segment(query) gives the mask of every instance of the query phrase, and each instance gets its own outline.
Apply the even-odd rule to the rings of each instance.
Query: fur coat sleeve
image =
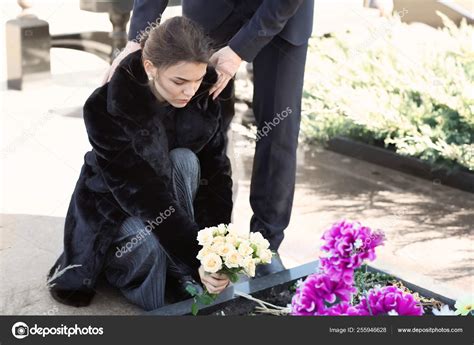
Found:
[[[210,141],[198,154],[199,159],[201,163],[201,184],[194,202],[194,207],[196,211],[196,218],[198,223],[201,228],[213,226],[223,223],[226,224],[230,223],[233,205],[232,194],[232,174],[230,161],[226,154],[226,138],[221,128],[222,121],[219,121],[219,127],[217,131]]]

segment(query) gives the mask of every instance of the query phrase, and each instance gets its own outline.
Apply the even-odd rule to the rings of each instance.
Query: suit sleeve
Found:
[[[134,2],[130,24],[130,27],[128,37],[128,41],[135,41],[139,42],[140,33],[148,27],[152,25],[152,23],[160,22],[162,14],[167,6],[168,4],[168,0],[134,0]]]
[[[264,0],[252,17],[234,36],[229,42],[229,46],[244,60],[248,62],[252,61],[261,49],[273,39],[273,37],[281,32],[289,19],[293,16],[301,5],[306,0]]]
[[[226,154],[226,142],[224,133],[220,125],[210,142],[197,154],[201,163],[201,184],[196,197],[194,204],[196,212],[196,220],[201,228],[215,226],[221,223],[230,224],[233,205],[232,196],[232,189],[231,166],[230,161]]]
[[[147,136],[146,130],[137,127],[132,120],[115,118],[91,106],[95,101],[90,101],[91,97],[86,103],[84,109],[84,117],[90,142],[96,152],[97,162],[104,180],[107,186],[120,206],[124,210],[131,216],[137,216],[145,222],[156,220],[159,215],[162,220],[160,224],[154,226],[153,231],[158,237],[160,242],[167,251],[184,262],[193,269],[199,268],[199,262],[196,258],[199,247],[197,240],[198,225],[177,202],[172,191],[171,182],[171,176],[172,166],[166,149],[149,151],[151,136]],[[168,209],[169,216],[162,217]]]

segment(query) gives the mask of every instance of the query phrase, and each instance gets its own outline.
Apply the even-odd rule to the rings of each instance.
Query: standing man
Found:
[[[305,65],[308,43],[312,30],[314,0],[182,0],[183,15],[192,19],[201,25],[214,41],[217,50],[211,59],[220,77],[211,91],[214,98],[220,96],[222,106],[223,126],[227,131],[234,114],[233,85],[233,78],[243,60],[253,63],[254,82],[253,108],[258,131],[251,183],[250,202],[253,212],[249,227],[252,232],[261,232],[263,236],[269,240],[271,249],[277,251],[284,237],[284,229],[289,225],[294,195],[296,167],[296,155],[301,115],[301,103]],[[131,21],[128,44],[122,56],[140,48],[138,42],[142,32],[157,22],[168,4],[168,0],[135,0]],[[256,275],[261,276],[285,269],[280,259],[277,255],[270,265],[258,265]]]

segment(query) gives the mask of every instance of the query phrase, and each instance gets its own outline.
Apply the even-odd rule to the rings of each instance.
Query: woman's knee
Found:
[[[121,225],[119,231],[118,237],[121,237],[134,236],[140,233],[141,232],[145,231],[146,226],[144,222],[138,217],[127,217]]]
[[[180,170],[184,173],[188,172],[200,172],[200,165],[199,160],[197,156],[194,152],[189,149],[185,148],[177,148],[170,151],[170,158],[173,163],[174,168]]]
[[[135,256],[138,254],[146,256],[151,255],[160,256],[161,248],[157,238],[155,238],[148,226],[143,223],[139,217],[128,217],[122,224],[113,244],[115,255],[118,258],[131,255]]]

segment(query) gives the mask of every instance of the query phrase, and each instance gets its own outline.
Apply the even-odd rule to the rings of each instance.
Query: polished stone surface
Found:
[[[252,279],[237,283],[228,287],[220,294],[216,300],[210,307],[227,304],[241,298],[238,293],[240,292],[244,294],[251,295],[270,288],[276,286],[303,278],[317,270],[318,262],[314,261],[289,269],[262,277]],[[166,306],[146,314],[150,315],[170,316],[173,315],[185,315],[190,313],[193,301],[190,299]],[[201,306],[201,308],[208,308],[208,306]]]

